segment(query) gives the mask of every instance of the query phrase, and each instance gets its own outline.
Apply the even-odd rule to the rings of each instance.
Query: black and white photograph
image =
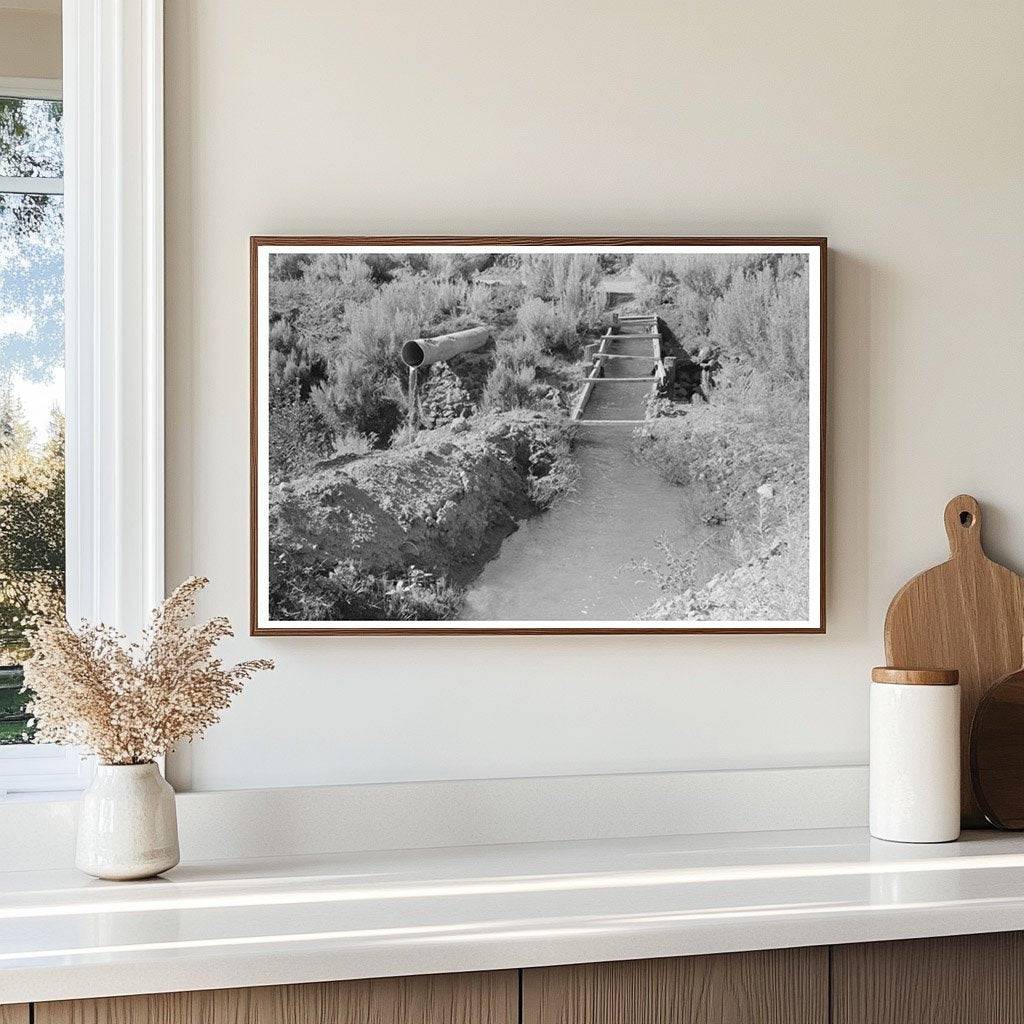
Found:
[[[252,239],[252,632],[563,632],[822,631],[822,390],[824,241],[816,239],[670,242],[651,239]]]

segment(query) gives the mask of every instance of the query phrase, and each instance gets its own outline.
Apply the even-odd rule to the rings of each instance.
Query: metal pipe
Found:
[[[401,358],[406,365],[413,368],[432,365],[434,363],[447,360],[455,355],[480,348],[491,340],[491,330],[486,327],[477,327],[432,338],[422,338],[405,342],[401,349]]]

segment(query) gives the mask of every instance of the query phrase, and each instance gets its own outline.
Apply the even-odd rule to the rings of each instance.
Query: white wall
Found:
[[[560,773],[859,763],[866,759],[866,680],[880,659],[882,619],[890,595],[910,574],[946,556],[941,510],[950,495],[968,490],[984,501],[989,552],[1019,568],[1024,564],[1024,302],[1021,274],[1024,227],[1024,5],[957,2],[618,2],[337,0],[167,0],[168,476],[168,582],[197,570],[214,579],[206,609],[227,612],[243,632],[247,617],[247,237],[254,233],[393,233],[828,234],[831,244],[828,635],[821,637],[692,637],[238,639],[230,653],[276,657],[277,673],[256,681],[193,754],[193,783],[198,789]]]

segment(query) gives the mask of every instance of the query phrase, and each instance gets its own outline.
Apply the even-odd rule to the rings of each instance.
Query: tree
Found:
[[[40,449],[33,448],[31,432],[19,401],[7,393],[0,402],[0,645],[8,659],[21,660],[27,653],[24,631],[28,619],[43,611],[62,611],[65,579],[65,539],[64,418],[54,411],[48,436]]]
[[[58,101],[0,97],[0,175],[10,177],[61,177],[63,172],[62,131],[62,104]],[[44,194],[24,196],[7,194],[0,209],[5,216],[9,216],[18,234],[36,234],[44,223],[50,210],[59,204],[61,197]]]

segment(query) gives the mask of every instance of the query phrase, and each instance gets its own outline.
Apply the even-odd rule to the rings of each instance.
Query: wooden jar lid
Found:
[[[946,686],[959,684],[959,670],[951,669],[908,669],[888,667],[874,667],[871,676],[872,682],[891,684]]]

